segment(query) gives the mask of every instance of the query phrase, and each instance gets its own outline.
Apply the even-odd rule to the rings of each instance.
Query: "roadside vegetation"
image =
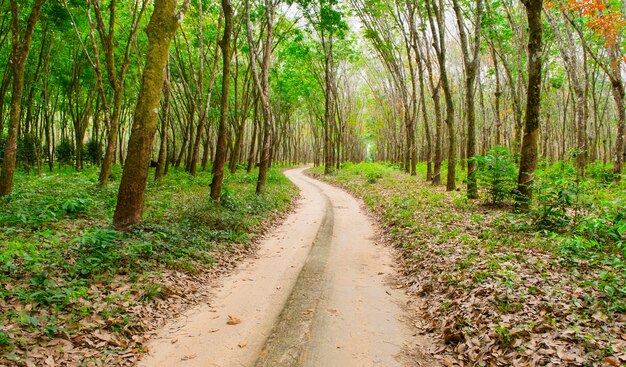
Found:
[[[114,169],[111,177],[114,184],[104,187],[98,186],[98,168],[90,167],[81,172],[66,167],[54,173],[35,176],[19,173],[16,177],[16,191],[2,200],[0,207],[0,340],[0,366],[32,366],[129,365],[144,351],[145,332],[153,329],[182,308],[204,296],[205,286],[217,274],[230,271],[238,258],[251,251],[253,242],[267,229],[270,223],[288,210],[297,190],[276,167],[270,170],[266,195],[255,195],[256,174],[226,174],[221,201],[217,203],[209,198],[211,175],[203,171],[194,177],[185,172],[172,170],[160,183],[155,181],[148,184],[144,224],[132,227],[128,232],[116,232],[111,226],[120,174],[119,167]]]
[[[401,251],[404,281],[409,292],[416,297],[421,320],[416,325],[422,333],[433,335],[441,341],[434,352],[444,365],[507,366],[561,365],[584,366],[623,366],[626,362],[626,183],[614,183],[611,166],[593,165],[588,170],[588,179],[578,177],[571,163],[542,164],[537,172],[537,182],[532,210],[517,214],[513,205],[516,169],[506,149],[495,148],[488,155],[477,158],[481,200],[469,201],[462,192],[451,192],[399,171],[395,166],[377,163],[347,164],[334,175],[321,176],[322,169],[313,169],[311,174],[347,189],[362,199],[380,221],[384,231],[384,238]],[[425,175],[426,165],[419,165],[418,178]]]

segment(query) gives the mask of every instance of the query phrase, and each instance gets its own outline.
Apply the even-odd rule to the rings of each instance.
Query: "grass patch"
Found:
[[[174,169],[161,183],[149,181],[143,223],[124,233],[115,232],[110,226],[115,205],[120,173],[118,168],[114,169],[112,185],[105,187],[98,186],[98,170],[92,167],[80,172],[67,168],[38,177],[17,173],[15,181],[15,192],[0,203],[0,364],[25,365],[29,353],[55,338],[62,338],[87,351],[111,349],[120,354],[140,348],[141,340],[136,336],[148,325],[143,318],[160,311],[145,311],[151,305],[171,296],[190,302],[197,282],[216,272],[216,265],[226,266],[247,250],[274,217],[288,210],[297,190],[276,167],[269,173],[265,195],[254,195],[256,174],[239,173],[226,176],[224,193],[220,205],[209,200],[211,174],[201,172],[196,178]],[[97,348],[90,344],[103,338],[93,334],[99,330],[110,332],[114,341]]]

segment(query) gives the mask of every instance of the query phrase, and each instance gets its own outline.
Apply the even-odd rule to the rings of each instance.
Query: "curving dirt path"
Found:
[[[375,244],[373,223],[353,197],[339,189],[305,176],[301,168],[285,172],[287,176],[301,189],[301,198],[297,209],[261,244],[256,257],[243,264],[216,289],[210,303],[196,307],[161,329],[149,344],[150,352],[138,365],[148,367],[206,367],[299,366],[314,367],[337,366],[382,366],[386,367],[429,366],[437,365],[421,357],[417,346],[427,347],[429,342],[414,335],[405,316],[403,308],[407,301],[404,292],[393,288],[393,261],[388,248]],[[230,316],[235,317],[234,325],[227,324]]]

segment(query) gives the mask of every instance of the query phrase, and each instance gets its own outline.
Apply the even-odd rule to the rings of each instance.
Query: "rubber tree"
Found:
[[[624,56],[622,52],[620,31],[624,26],[621,21],[615,19],[622,19],[626,6],[622,3],[622,8],[615,8],[614,4],[602,2],[604,8],[598,10],[593,3],[580,0],[573,0],[568,3],[568,9],[586,14],[592,18],[586,25],[592,29],[596,35],[601,35],[605,43],[606,60],[595,51],[586,40],[581,26],[581,22],[565,12],[562,13],[578,34],[585,50],[603,70],[609,79],[611,88],[611,93],[615,106],[617,121],[615,141],[613,156],[613,171],[616,181],[620,180],[623,172],[624,160],[624,149],[626,130],[626,93],[624,82],[622,65],[624,61]]]
[[[543,36],[542,16],[543,0],[522,0],[527,14],[529,35],[528,44],[528,80],[526,110],[518,179],[518,205],[523,210],[528,210],[532,196],[532,189],[534,178],[534,172],[537,167],[538,159],[538,140],[540,124],[540,112],[542,77],[542,58]]]
[[[220,108],[220,116],[215,158],[212,172],[213,176],[211,186],[211,198],[218,202],[222,193],[222,189],[227,152],[227,141],[229,110],[230,72],[231,68],[232,47],[231,42],[233,27],[233,9],[230,0],[222,0],[222,5],[224,16],[224,31],[222,39],[218,42],[222,52],[223,65],[222,82],[222,92]]]
[[[112,0],[109,6],[109,17],[107,26],[100,0],[89,0],[93,9],[94,18],[92,18],[90,10],[88,12],[91,44],[94,54],[90,59],[97,75],[98,89],[103,108],[105,121],[107,128],[107,142],[99,178],[100,184],[104,186],[108,183],[115,156],[125,93],[125,81],[131,62],[131,50],[140,28],[141,20],[147,6],[147,0],[137,1],[133,7],[131,18],[130,31],[126,40],[124,55],[119,64],[120,58],[116,56],[117,43],[115,39],[116,33],[116,27],[117,5],[116,0]],[[103,81],[103,67],[100,61],[100,52],[104,55],[107,80],[113,93],[112,99],[108,100]],[[100,46],[96,40],[96,31],[100,42]],[[80,40],[80,33],[77,29],[77,33]],[[89,54],[86,48],[84,53]]]
[[[155,171],[155,180],[160,182],[164,174],[164,170],[167,157],[168,129],[170,116],[171,94],[171,71],[168,64],[166,67],[166,75],[163,88],[164,97],[162,105],[160,133],[160,143],[157,164]]]
[[[544,12],[554,34],[571,86],[575,96],[574,103],[574,110],[576,118],[577,136],[577,141],[576,164],[580,176],[584,176],[587,159],[587,135],[586,128],[588,116],[588,92],[589,78],[587,70],[587,53],[583,52],[582,58],[583,64],[581,68],[576,44],[573,35],[574,32],[570,32],[569,26],[564,8],[559,11],[565,20],[564,24],[567,28],[563,32],[556,18],[552,16],[548,10],[544,8]]]
[[[324,57],[323,64],[324,77],[322,87],[325,99],[324,106],[323,129],[323,148],[325,172],[327,174],[334,172],[334,149],[333,140],[336,117],[337,83],[336,78],[337,70],[335,56],[335,42],[337,37],[342,37],[348,29],[348,26],[344,19],[344,13],[338,9],[339,0],[295,0],[303,9],[306,18],[318,34]]]
[[[428,18],[433,40],[433,45],[438,63],[440,76],[440,82],[445,96],[446,114],[445,121],[448,132],[448,167],[446,187],[448,191],[453,191],[456,187],[456,143],[454,98],[451,85],[448,74],[446,58],[447,56],[445,30],[445,12],[443,0],[427,0],[425,3],[428,14]]]
[[[257,64],[257,49],[252,36],[252,26],[250,18],[250,1],[246,0],[245,4],[246,10],[246,22],[248,43],[250,50],[250,67],[253,78],[261,104],[261,112],[263,119],[263,141],[261,147],[261,156],[259,173],[256,190],[256,194],[262,194],[264,191],[267,173],[269,169],[271,141],[273,122],[271,107],[269,77],[273,47],[274,21],[276,4],[276,0],[265,0],[265,17],[266,23],[265,38],[262,58],[259,72]]]
[[[128,155],[124,166],[113,223],[116,229],[125,230],[130,226],[141,222],[144,204],[144,195],[146,187],[153,141],[157,128],[157,123],[160,103],[162,98],[171,41],[185,14],[189,7],[190,0],[186,0],[178,10],[177,0],[155,0],[153,13],[146,29],[148,40],[148,49],[141,87],[134,115],[134,121],[128,146]]]
[[[31,8],[25,27],[20,27],[20,12],[17,0],[10,0],[11,22],[11,33],[12,45],[11,58],[10,62],[13,74],[13,87],[10,108],[10,115],[9,119],[8,132],[2,165],[2,170],[0,176],[0,198],[12,193],[13,186],[13,179],[16,167],[17,149],[17,139],[21,115],[21,106],[24,84],[24,79],[26,63],[29,55],[34,32],[41,13],[42,7],[46,0],[35,0]]]
[[[465,71],[465,99],[467,131],[467,144],[466,148],[467,166],[467,195],[468,199],[478,199],[478,189],[476,173],[476,161],[472,159],[476,154],[476,128],[475,105],[475,86],[479,63],[479,58],[481,39],[481,24],[483,9],[483,4],[482,0],[477,0],[475,4],[474,37],[472,46],[469,43],[463,12],[458,0],[453,0],[453,8],[456,16],[459,33]]]

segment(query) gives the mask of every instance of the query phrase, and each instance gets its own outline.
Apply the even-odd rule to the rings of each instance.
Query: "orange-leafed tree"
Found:
[[[613,154],[613,170],[616,181],[620,180],[623,171],[624,161],[624,148],[626,128],[626,94],[621,70],[624,59],[621,43],[626,24],[621,1],[616,2],[603,0],[569,0],[560,4],[553,1],[550,6],[559,5],[571,25],[575,28],[581,39],[586,52],[590,55],[603,70],[611,82],[611,92],[617,113],[616,139]],[[590,32],[586,32],[579,24],[583,23]],[[604,49],[605,53],[600,53],[598,49]]]

